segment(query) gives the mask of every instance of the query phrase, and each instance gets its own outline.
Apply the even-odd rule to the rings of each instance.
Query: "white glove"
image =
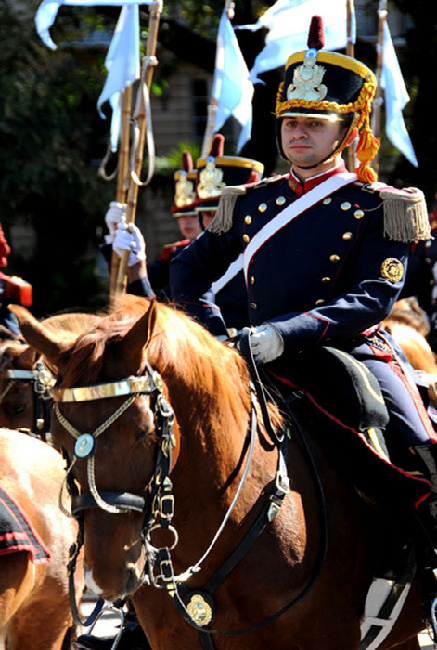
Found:
[[[133,223],[127,224],[121,221],[116,230],[114,240],[112,246],[113,250],[120,256],[124,250],[129,251],[128,267],[130,267],[137,263],[146,259],[146,246],[144,238],[138,227]]]
[[[108,210],[105,216],[105,221],[109,231],[109,235],[105,235],[105,240],[107,244],[113,243],[115,235],[116,230],[119,223],[123,221],[126,211],[126,205],[115,201],[112,201]]]
[[[284,350],[284,342],[281,335],[270,323],[265,323],[261,325],[253,328],[250,338],[250,342],[251,350],[257,365],[267,363],[274,360],[282,354]]]

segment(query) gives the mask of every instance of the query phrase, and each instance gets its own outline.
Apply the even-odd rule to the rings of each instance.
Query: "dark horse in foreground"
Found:
[[[64,340],[21,308],[14,307],[25,339],[59,369],[52,433],[56,444],[64,448],[73,462],[72,474],[81,488],[73,507],[84,516],[86,565],[103,598],[112,601],[132,594],[137,614],[153,649],[174,650],[214,647],[218,649],[359,650],[366,597],[380,553],[384,518],[340,477],[312,435],[308,433],[309,454],[300,436],[290,435],[287,460],[290,490],[284,482],[284,459],[263,424],[251,390],[247,365],[237,351],[215,340],[204,328],[173,308],[127,295],[117,311],[103,318],[74,342]],[[423,628],[420,591],[414,581],[395,626],[378,648],[418,649],[417,634]],[[283,418],[275,405],[269,404],[270,420],[279,431]],[[254,538],[250,537],[263,512],[268,513]],[[198,629],[212,631],[202,647]],[[321,507],[317,475],[323,487],[325,507]]]
[[[0,649],[12,650],[70,650],[72,641],[76,638],[76,626],[71,615],[67,566],[70,548],[77,536],[77,522],[61,512],[58,506],[58,495],[65,473],[65,464],[60,454],[44,442],[20,432],[7,429],[0,429],[0,616]],[[79,569],[76,584],[81,584]]]

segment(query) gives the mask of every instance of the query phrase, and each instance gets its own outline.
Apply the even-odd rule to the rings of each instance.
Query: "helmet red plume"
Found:
[[[210,156],[217,157],[223,157],[224,151],[225,137],[221,134],[215,134],[212,143],[211,147]]]
[[[182,154],[182,169],[187,172],[189,172],[193,170],[193,162],[192,157],[189,151],[185,150]]]
[[[312,48],[318,50],[322,49],[325,45],[325,41],[324,28],[323,21],[321,16],[313,16],[311,20],[308,36],[307,44],[308,48]]]

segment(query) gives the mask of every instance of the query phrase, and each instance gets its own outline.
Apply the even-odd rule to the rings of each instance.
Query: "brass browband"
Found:
[[[6,376],[10,379],[33,379],[35,376],[35,371],[33,370],[17,369],[11,369],[6,372]]]
[[[125,379],[120,381],[72,388],[52,388],[53,399],[58,402],[81,402],[107,398],[117,397],[137,393],[151,393],[157,389],[156,378],[149,375],[129,379]]]

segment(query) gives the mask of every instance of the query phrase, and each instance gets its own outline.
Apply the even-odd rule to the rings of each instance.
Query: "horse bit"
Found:
[[[17,382],[31,383],[32,387],[33,402],[34,408],[33,425],[32,429],[22,428],[19,430],[40,437],[47,441],[48,435],[50,428],[50,403],[52,399],[52,395],[51,390],[55,383],[55,379],[51,373],[47,370],[42,360],[38,360],[33,369],[10,369],[6,371],[6,376],[8,380],[4,389],[0,396],[0,404],[2,403],[9,392]]]

